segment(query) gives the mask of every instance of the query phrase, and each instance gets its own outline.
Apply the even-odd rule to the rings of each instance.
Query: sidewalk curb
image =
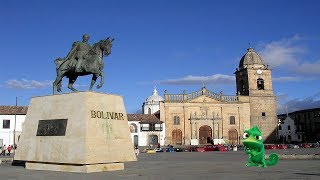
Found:
[[[0,164],[5,163],[9,163],[13,162],[13,158],[0,158]]]

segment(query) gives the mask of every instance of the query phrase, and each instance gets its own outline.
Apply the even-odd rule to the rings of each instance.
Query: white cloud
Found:
[[[293,36],[293,37],[272,42],[268,43],[260,43],[259,47],[261,48],[260,54],[264,61],[272,67],[270,68],[280,68],[288,72],[305,76],[316,76],[320,74],[320,60],[316,61],[313,59],[306,59],[308,51],[304,46],[302,42],[309,39],[304,39],[297,35]],[[291,78],[287,80],[292,80]]]
[[[307,62],[303,63],[296,67],[294,69],[295,72],[303,74],[318,75],[320,74],[320,61],[315,61],[317,62]]]
[[[21,80],[12,79],[5,82],[5,86],[9,88],[18,89],[39,89],[44,88],[50,86],[52,86],[52,81],[48,80],[42,81],[42,82],[34,80],[21,79]]]
[[[260,45],[262,48],[260,54],[267,64],[268,63],[271,67],[288,66],[298,66],[298,56],[301,54],[305,53],[307,51],[300,45],[296,44],[301,38],[297,35],[287,39],[283,39],[279,41],[275,41],[265,44],[267,43],[261,43]]]
[[[300,77],[276,77],[272,79],[274,82],[283,82],[296,81],[300,81],[304,79]]]
[[[214,84],[234,84],[235,82],[235,77],[233,76],[224,75],[220,74],[214,74],[216,75],[206,76],[195,76],[191,75],[184,77],[176,79],[161,80],[160,83],[160,84],[177,85],[196,85],[203,84],[203,83],[207,85]]]

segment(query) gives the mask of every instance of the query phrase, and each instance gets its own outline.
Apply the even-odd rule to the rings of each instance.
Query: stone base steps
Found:
[[[320,160],[320,154],[278,154],[280,160]],[[0,164],[3,163],[11,163],[13,162],[13,158],[0,158]],[[266,154],[265,157],[265,159],[268,159],[269,155],[270,154]]]

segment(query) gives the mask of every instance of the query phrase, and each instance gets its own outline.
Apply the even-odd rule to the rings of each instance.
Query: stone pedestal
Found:
[[[131,138],[122,96],[90,92],[79,92],[74,93],[37,97],[32,98],[28,110],[18,145],[14,160],[19,160],[26,161],[26,169],[45,170],[75,172],[82,172],[86,173],[93,172],[119,170],[125,169],[123,162],[132,161],[136,161],[133,145]]]

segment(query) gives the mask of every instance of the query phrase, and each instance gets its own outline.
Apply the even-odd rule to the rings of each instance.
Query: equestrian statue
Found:
[[[61,88],[62,84],[61,84],[63,77],[67,77],[69,79],[68,88],[74,91],[78,91],[73,86],[78,76],[83,76],[87,75],[92,74],[92,77],[90,86],[89,91],[91,91],[98,77],[101,77],[101,82],[97,85],[97,89],[102,88],[104,81],[104,75],[103,71],[104,65],[103,57],[111,54],[111,50],[113,39],[108,38],[104,40],[100,40],[99,42],[95,43],[91,46],[88,42],[90,36],[84,33],[82,42],[78,41],[73,43],[71,50],[65,58],[58,58],[54,61],[56,65],[56,70],[57,76],[53,84],[53,94],[61,92]]]

